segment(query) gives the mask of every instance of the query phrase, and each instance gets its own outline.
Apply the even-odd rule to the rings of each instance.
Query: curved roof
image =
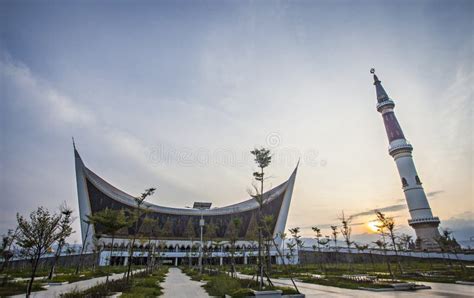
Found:
[[[251,210],[258,208],[258,203],[253,197],[244,201],[230,205],[206,210],[202,210],[186,208],[178,208],[162,206],[145,202],[144,204],[150,211],[161,212],[161,213],[185,215],[203,215],[208,216],[229,214]],[[85,166],[76,149],[75,151],[76,160],[78,158],[83,168],[83,172],[86,178],[96,187],[101,191],[117,201],[132,207],[136,206],[133,196],[115,187],[103,179]],[[275,199],[285,191],[290,180],[295,179],[297,168],[297,166],[288,180],[264,193],[265,203],[267,203]]]

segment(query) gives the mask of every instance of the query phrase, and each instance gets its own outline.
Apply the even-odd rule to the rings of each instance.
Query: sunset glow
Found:
[[[379,225],[378,221],[371,221],[367,223],[367,226],[371,232],[377,233],[379,229],[378,230],[378,225]]]

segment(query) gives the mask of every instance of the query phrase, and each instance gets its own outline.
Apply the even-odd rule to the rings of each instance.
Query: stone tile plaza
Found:
[[[0,214],[0,297],[292,297],[474,297],[473,88],[474,2],[468,0],[404,1],[209,1],[125,1],[3,0],[0,4],[1,28],[0,41],[0,187],[2,195]]]

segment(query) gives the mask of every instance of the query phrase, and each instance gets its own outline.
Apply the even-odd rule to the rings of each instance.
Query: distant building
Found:
[[[438,217],[433,216],[431,209],[423,188],[421,180],[416,170],[412,155],[413,147],[406,139],[394,112],[395,103],[387,94],[373,69],[372,70],[377,99],[377,109],[382,115],[389,142],[389,153],[394,159],[400,176],[402,188],[404,192],[411,218],[408,222],[411,227],[415,230],[417,237],[416,243],[418,249],[440,249],[436,240],[440,238],[440,234],[438,228],[440,221]]]
[[[236,255],[238,263],[254,262],[257,254],[257,220],[258,202],[252,198],[245,201],[228,206],[209,209],[196,209],[164,207],[145,202],[143,208],[147,209],[146,217],[155,220],[156,224],[152,226],[144,224],[138,237],[147,239],[144,243],[137,240],[137,249],[133,259],[137,263],[144,262],[150,251],[158,251],[162,261],[177,264],[184,262],[197,262],[200,239],[200,220],[204,219],[203,234],[203,248],[208,256],[222,264],[228,262],[230,245],[228,241],[232,220],[236,218],[241,218],[241,226],[238,232],[237,251]],[[92,246],[95,235],[101,235],[98,242],[104,246],[110,245],[111,240],[110,235],[105,235],[101,227],[87,224],[84,220],[90,215],[105,209],[121,209],[132,211],[136,206],[134,197],[114,187],[85,166],[76,148],[74,148],[77,186],[83,245],[89,250]],[[274,237],[280,234],[285,228],[297,171],[296,167],[289,179],[278,186],[264,193],[263,215],[273,215],[273,222],[269,225]],[[101,265],[110,262],[117,264],[126,264],[128,260],[128,246],[131,242],[130,235],[134,233],[134,226],[119,231],[114,242],[117,249],[111,258],[106,249],[101,256]],[[276,251],[272,248],[270,252],[273,263],[277,262]],[[281,239],[277,238],[277,242],[281,246]]]

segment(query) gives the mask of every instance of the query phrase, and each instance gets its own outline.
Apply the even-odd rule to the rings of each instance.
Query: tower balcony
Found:
[[[430,217],[428,218],[422,218],[410,219],[408,220],[408,224],[413,227],[417,225],[426,224],[432,224],[438,226],[440,222],[440,221],[439,217]]]
[[[394,144],[389,146],[388,150],[390,155],[393,156],[394,156],[399,153],[404,152],[412,153],[413,149],[412,145],[407,141],[405,139],[403,143]]]
[[[388,99],[379,103],[378,103],[376,107],[378,112],[382,112],[384,108],[391,108],[395,107],[395,103],[392,100]]]

